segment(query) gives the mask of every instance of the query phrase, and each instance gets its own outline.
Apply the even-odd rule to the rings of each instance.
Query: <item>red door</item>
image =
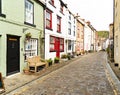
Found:
[[[60,57],[60,39],[58,38],[57,37],[55,43],[56,53],[56,57]]]

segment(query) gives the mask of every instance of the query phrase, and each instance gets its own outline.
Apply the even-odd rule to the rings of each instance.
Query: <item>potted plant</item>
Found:
[[[29,74],[29,68],[28,67],[24,67],[23,71],[25,74]]]
[[[66,59],[67,58],[67,54],[65,54],[61,55],[61,57],[62,59]]]
[[[59,63],[59,60],[61,60],[57,57],[54,58],[54,63]]]
[[[71,58],[71,55],[69,53],[67,56],[68,60],[72,59]]]
[[[51,58],[47,60],[49,66],[51,66],[53,62],[53,60]]]
[[[69,60],[67,58],[67,54],[62,54],[61,56],[61,60],[65,61]]]
[[[28,41],[32,36],[30,32],[25,35],[25,36]]]

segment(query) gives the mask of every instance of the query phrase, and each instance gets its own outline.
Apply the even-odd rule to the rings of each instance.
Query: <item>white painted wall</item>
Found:
[[[66,38],[66,44],[65,42],[66,46],[65,53],[70,53],[75,52],[75,48],[76,34],[76,20],[74,14],[70,12],[71,11],[67,9],[65,13],[67,14],[65,14],[66,18],[65,16],[66,20],[65,18],[66,25],[64,26],[66,31],[65,40]],[[74,41],[72,42],[73,50],[71,49],[72,50],[68,50],[68,40]],[[69,21],[71,24],[71,35],[68,34],[68,25]],[[69,20],[69,14],[71,14],[71,20]],[[74,29],[75,31],[75,37],[74,34]],[[75,30],[74,28],[75,25]]]
[[[86,24],[85,23],[84,32],[84,50],[89,51],[87,50],[91,50],[91,47],[92,40],[91,36],[92,38],[91,28]]]
[[[56,58],[56,52],[50,52],[49,48],[50,44],[49,38],[50,40],[50,35],[53,36],[57,37],[64,38],[64,50],[66,48],[65,44],[66,30],[67,26],[66,28],[67,24],[66,26],[66,18],[65,14],[62,14],[60,11],[60,1],[58,0],[54,0],[54,3],[55,7],[50,4],[49,1],[50,0],[46,0],[46,4],[47,8],[51,10],[53,12],[52,15],[52,28],[53,30],[52,31],[47,29],[45,29],[45,59],[49,59],[50,58],[54,59],[55,56]],[[57,15],[61,17],[61,33],[57,33]],[[65,13],[66,9],[64,6],[64,11],[62,12]],[[61,51],[60,55],[64,53],[66,51],[62,52]]]

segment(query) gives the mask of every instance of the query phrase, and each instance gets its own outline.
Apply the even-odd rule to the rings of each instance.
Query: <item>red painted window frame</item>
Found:
[[[61,33],[61,17],[57,16],[57,32]],[[59,24],[58,22],[59,19]]]
[[[60,52],[63,52],[64,50],[64,38],[60,38],[52,36],[50,36],[50,45],[54,45],[54,48],[52,49],[49,47],[50,52],[54,52],[59,49],[58,48],[56,45],[58,44],[57,40],[59,40],[59,43],[61,47],[62,45],[62,50],[59,46]],[[54,41],[52,43],[51,41],[51,37],[53,37]]]
[[[52,11],[51,11],[47,9],[46,11],[46,15],[47,13],[50,15],[50,19],[47,18],[47,15],[46,16],[46,28],[48,29],[52,29]],[[48,27],[47,22],[48,20],[50,23],[50,25]]]
[[[55,47],[56,39],[54,36],[50,36],[50,45],[54,45],[54,48],[52,50],[50,47],[50,51],[55,51]],[[51,38],[55,39],[54,40],[54,42],[51,42]]]
[[[64,51],[64,39],[62,38],[60,38],[60,47],[62,45],[62,49],[60,48],[60,51]],[[61,43],[61,41],[62,41],[62,42]]]
[[[54,0],[50,0],[49,3],[54,6]]]

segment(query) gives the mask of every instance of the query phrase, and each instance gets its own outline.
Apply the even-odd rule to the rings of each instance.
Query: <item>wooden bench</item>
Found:
[[[47,65],[46,61],[44,62],[40,60],[43,60],[39,57],[41,56],[33,56],[35,57],[27,58],[27,61],[29,70],[33,72],[37,72],[38,71],[38,67],[44,67],[42,66],[46,67]]]
[[[4,82],[3,81],[2,77],[2,73],[0,73],[0,94],[4,92],[5,92]]]

